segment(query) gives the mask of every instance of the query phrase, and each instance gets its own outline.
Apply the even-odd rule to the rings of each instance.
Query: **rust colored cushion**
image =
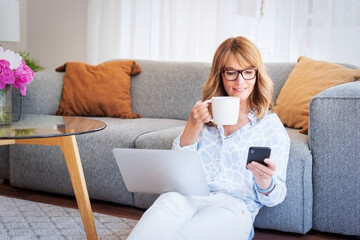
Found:
[[[130,82],[131,76],[141,72],[140,66],[134,61],[113,61],[95,65],[90,65],[79,62],[69,62],[57,68],[56,71],[65,71],[63,90],[61,102],[56,114],[67,116],[100,116],[109,117],[132,118],[139,118],[141,114],[133,114],[131,107]]]
[[[304,57],[299,57],[297,63],[284,85],[277,99],[274,111],[276,112],[283,124],[289,127],[300,129],[301,133],[307,134],[308,129],[309,107],[309,103],[314,96],[331,87],[348,82],[354,81],[360,77],[360,70],[354,70],[335,64],[323,61],[319,61]]]

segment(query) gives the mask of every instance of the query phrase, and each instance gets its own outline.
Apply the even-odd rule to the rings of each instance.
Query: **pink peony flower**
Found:
[[[7,60],[3,59],[0,59],[0,89],[1,89],[5,88],[6,84],[13,84],[15,80],[15,77],[12,70],[10,68],[10,64]]]
[[[29,84],[33,79],[34,75],[33,71],[28,67],[23,59],[22,60],[20,66],[16,69],[14,74],[15,78],[15,83],[14,81],[13,86],[16,88],[20,88],[20,92],[23,96],[26,95],[26,88],[25,84]]]
[[[4,89],[8,85],[12,85],[16,88],[19,88],[22,95],[26,95],[26,87],[25,85],[30,83],[33,79],[34,75],[33,70],[27,66],[24,60],[20,55],[10,50],[5,50],[0,46],[0,89]]]

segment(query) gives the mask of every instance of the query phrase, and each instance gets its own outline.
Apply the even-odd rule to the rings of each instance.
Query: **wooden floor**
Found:
[[[20,189],[12,187],[6,181],[2,183],[0,181],[0,195],[49,204],[51,204],[64,207],[77,208],[76,201],[73,197],[59,195],[27,190]],[[257,240],[323,240],[356,239],[360,238],[324,233],[315,231],[311,231],[305,235],[286,233],[275,231],[255,229],[256,234],[254,239]],[[140,209],[106,202],[92,200],[91,203],[93,211],[96,212],[115,216],[124,217],[138,220],[140,218],[144,211]]]

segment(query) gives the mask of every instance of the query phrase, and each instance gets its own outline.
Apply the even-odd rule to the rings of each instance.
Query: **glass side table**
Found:
[[[79,152],[75,135],[85,134],[102,130],[106,127],[106,123],[96,120],[87,118],[66,116],[44,115],[21,115],[21,119],[6,126],[0,126],[0,145],[23,144],[50,145],[59,146],[63,152],[73,188],[86,235],[88,239],[98,239],[89,197],[87,189]]]

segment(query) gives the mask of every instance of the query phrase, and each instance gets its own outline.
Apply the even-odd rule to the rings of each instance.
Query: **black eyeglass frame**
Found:
[[[232,69],[230,70],[222,69],[222,73],[224,78],[228,81],[236,81],[238,78],[240,73],[241,75],[242,76],[244,80],[252,80],[257,76],[258,70],[256,67],[250,67],[252,68],[248,68],[241,70],[236,70]],[[237,73],[236,78],[234,80],[230,80],[225,77],[225,73],[226,71],[230,71],[235,72]],[[250,78],[246,78],[243,76],[243,72],[247,70],[253,70],[253,69],[255,70],[255,74],[254,77]]]

